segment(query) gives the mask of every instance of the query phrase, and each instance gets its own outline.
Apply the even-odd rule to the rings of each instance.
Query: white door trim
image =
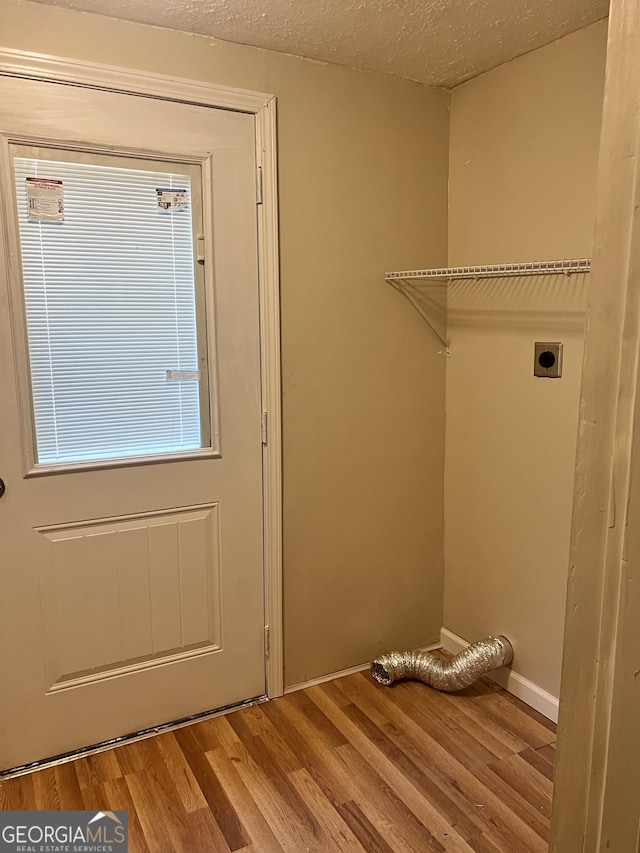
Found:
[[[283,694],[282,591],[282,504],[280,334],[277,198],[276,119],[275,96],[179,78],[16,50],[0,49],[0,75],[40,80],[211,107],[229,109],[254,115],[256,122],[256,167],[262,169],[262,204],[258,205],[258,257],[260,288],[261,387],[263,410],[268,413],[268,439],[263,449],[265,626],[268,643],[266,662],[267,695],[272,698]]]

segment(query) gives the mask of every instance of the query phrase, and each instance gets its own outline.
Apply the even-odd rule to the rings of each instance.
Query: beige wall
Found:
[[[445,627],[471,642],[491,632],[505,633],[515,644],[514,670],[557,697],[559,689],[585,303],[587,281],[577,278],[506,279],[454,285],[449,297],[449,334],[454,354],[447,364],[445,496]],[[591,250],[607,27],[602,22],[495,69],[456,88],[451,103],[449,262],[454,265],[590,256]],[[561,380],[535,379],[532,374],[534,341],[564,341],[564,372]]]
[[[106,63],[274,93],[278,96],[279,128],[284,418],[284,561],[285,677],[287,685],[367,661],[384,648],[423,645],[436,637],[442,621],[443,517],[444,364],[420,319],[383,280],[384,270],[446,263],[447,244],[448,92],[385,77],[197,37],[14,0],[2,0],[1,46]]]

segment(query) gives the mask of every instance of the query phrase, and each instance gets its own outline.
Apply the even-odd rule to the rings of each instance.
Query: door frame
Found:
[[[276,121],[276,99],[274,95],[106,65],[11,49],[0,49],[0,75],[61,84],[245,113],[255,116],[256,136],[256,181],[260,202],[257,207],[260,328],[260,382],[263,417],[263,559],[265,614],[265,668],[267,697],[274,698],[283,694],[282,567],[282,495],[280,319],[279,280]]]
[[[587,319],[577,454],[555,785],[549,853],[593,853],[606,850],[616,853],[640,850],[640,810],[637,800],[640,771],[638,649],[640,614],[640,53],[631,47],[640,39],[640,7],[636,0],[611,0],[590,296]]]

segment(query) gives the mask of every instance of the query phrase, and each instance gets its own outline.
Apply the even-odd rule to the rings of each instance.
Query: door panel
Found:
[[[86,526],[41,529],[39,570],[40,574],[42,617],[52,691],[121,675],[126,671],[140,670],[181,655],[183,660],[220,648],[221,634],[220,616],[219,505],[199,509],[94,523]],[[95,596],[97,586],[101,606],[88,608],[83,605]]]
[[[262,450],[260,430],[259,347],[254,118],[250,115],[54,84],[0,77],[0,131],[3,135],[3,186],[12,186],[10,145],[63,149],[66,163],[111,155],[154,163],[201,164],[205,257],[203,286],[209,337],[207,346],[213,447],[166,460],[137,457],[105,463],[51,465],[43,476],[33,470],[29,381],[19,249],[13,198],[3,195],[3,253],[0,288],[0,395],[0,475],[8,487],[0,503],[0,681],[7,688],[0,709],[0,767],[9,768],[172,720],[265,694],[262,540]]]

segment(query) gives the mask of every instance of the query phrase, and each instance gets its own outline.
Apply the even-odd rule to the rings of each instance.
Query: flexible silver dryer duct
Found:
[[[511,663],[513,659],[513,647],[506,637],[500,635],[489,637],[473,644],[450,659],[442,659],[429,652],[420,651],[392,652],[382,656],[371,663],[371,674],[376,681],[387,686],[398,680],[417,680],[441,691],[454,692],[470,685],[479,678],[500,667]]]

